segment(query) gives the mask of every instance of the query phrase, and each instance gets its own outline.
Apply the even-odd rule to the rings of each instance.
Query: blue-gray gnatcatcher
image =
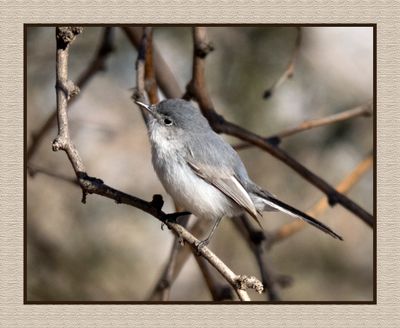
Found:
[[[200,243],[199,247],[207,245],[220,221],[225,216],[230,217],[246,212],[254,218],[260,226],[261,212],[278,210],[305,221],[336,238],[342,240],[342,238],[328,227],[306,214],[284,203],[252,182],[248,175],[244,165],[234,149],[212,130],[208,122],[198,109],[189,102],[181,99],[170,99],[163,101],[156,105],[147,105],[139,101],[135,102],[149,113],[148,129],[152,150],[152,160],[154,168],[165,189],[177,203],[199,218],[209,218],[215,222],[207,238]]]

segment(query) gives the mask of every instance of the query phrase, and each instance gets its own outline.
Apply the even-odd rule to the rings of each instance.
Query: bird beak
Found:
[[[140,107],[146,110],[154,117],[156,117],[156,115],[152,109],[151,106],[136,100],[135,99],[135,103]]]

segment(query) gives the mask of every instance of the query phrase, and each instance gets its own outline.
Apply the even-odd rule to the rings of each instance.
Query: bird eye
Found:
[[[172,123],[173,123],[170,119],[166,118],[164,119],[164,123],[168,126],[172,125]]]

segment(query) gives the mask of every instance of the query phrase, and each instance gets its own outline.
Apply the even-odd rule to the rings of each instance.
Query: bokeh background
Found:
[[[258,27],[208,27],[208,34],[216,49],[207,58],[206,68],[208,88],[217,110],[230,120],[261,135],[270,135],[309,119],[323,117],[370,102],[373,96],[373,29],[368,27],[302,27],[302,41],[293,78],[278,88],[271,98],[264,100],[261,95],[282,75],[292,54],[297,33],[295,27]],[[151,216],[132,207],[117,204],[101,196],[89,195],[85,205],[81,203],[81,189],[61,179],[38,173],[27,177],[27,301],[146,301],[166,264],[173,239],[171,231],[160,229],[160,222]],[[72,105],[69,113],[72,136],[90,175],[100,178],[115,188],[147,200],[157,193],[164,195],[166,212],[174,212],[173,202],[163,189],[152,168],[150,150],[146,129],[140,114],[130,98],[135,82],[135,64],[137,53],[121,30],[113,27],[115,50],[108,58],[105,70],[94,77]],[[282,299],[288,301],[370,301],[373,297],[373,231],[359,219],[340,206],[334,206],[318,218],[344,237],[345,242],[339,242],[313,228],[307,228],[276,246],[265,255],[274,272],[290,276],[293,280],[290,286],[280,291]],[[304,165],[333,185],[337,184],[357,166],[373,149],[373,118],[356,118],[348,121],[310,130],[284,139],[282,147]],[[30,145],[33,135],[55,108],[55,28],[27,27],[26,43],[27,77],[26,143]],[[278,160],[254,147],[239,152],[253,180],[285,201],[305,211],[321,198],[323,194]],[[192,53],[191,27],[154,27],[154,42],[177,78],[182,90],[191,77]],[[251,252],[229,220],[224,219],[210,246],[223,261],[237,273],[259,276],[257,265]],[[171,300],[182,301],[212,300],[196,262],[192,257],[187,263],[172,287]],[[70,48],[69,75],[74,82],[93,57],[102,37],[103,27],[86,27]],[[75,176],[64,152],[53,153],[50,146],[56,134],[55,126],[46,136],[29,164],[63,176]],[[373,173],[371,169],[349,192],[348,196],[372,214],[373,208]],[[278,213],[265,213],[263,223],[267,230],[273,230],[293,219]],[[265,300],[264,296],[250,293],[253,300]],[[233,138],[225,138],[232,143],[238,142]]]

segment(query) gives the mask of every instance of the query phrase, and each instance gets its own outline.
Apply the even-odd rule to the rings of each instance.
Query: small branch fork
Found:
[[[53,151],[61,150],[65,151],[74,169],[78,182],[82,189],[83,193],[82,202],[86,202],[86,194],[97,194],[114,200],[118,203],[122,203],[136,207],[152,215],[162,221],[170,229],[193,248],[197,250],[196,245],[200,242],[196,238],[180,225],[174,222],[178,216],[189,214],[187,212],[167,214],[162,211],[163,201],[161,195],[155,195],[150,203],[139,198],[126,194],[106,185],[102,180],[88,176],[81,158],[70,137],[68,124],[67,109],[68,99],[72,93],[77,92],[77,88],[72,81],[68,80],[68,64],[69,48],[74,39],[84,30],[80,27],[56,27],[57,48],[56,65],[56,83],[58,126],[58,134],[53,143]],[[250,299],[245,289],[251,288],[261,293],[263,289],[262,283],[255,278],[236,274],[228,267],[212,252],[206,246],[197,251],[211,264],[216,268],[231,285],[241,301],[249,301]]]
[[[372,114],[372,103],[367,103],[369,104],[362,105],[327,117],[305,121],[299,125],[295,127],[284,130],[274,135],[269,136],[263,138],[264,142],[269,142],[267,143],[278,145],[283,138],[311,129],[351,119],[357,117],[370,117]],[[240,143],[233,146],[234,150],[240,150],[252,147],[254,146],[254,144],[244,143]]]

